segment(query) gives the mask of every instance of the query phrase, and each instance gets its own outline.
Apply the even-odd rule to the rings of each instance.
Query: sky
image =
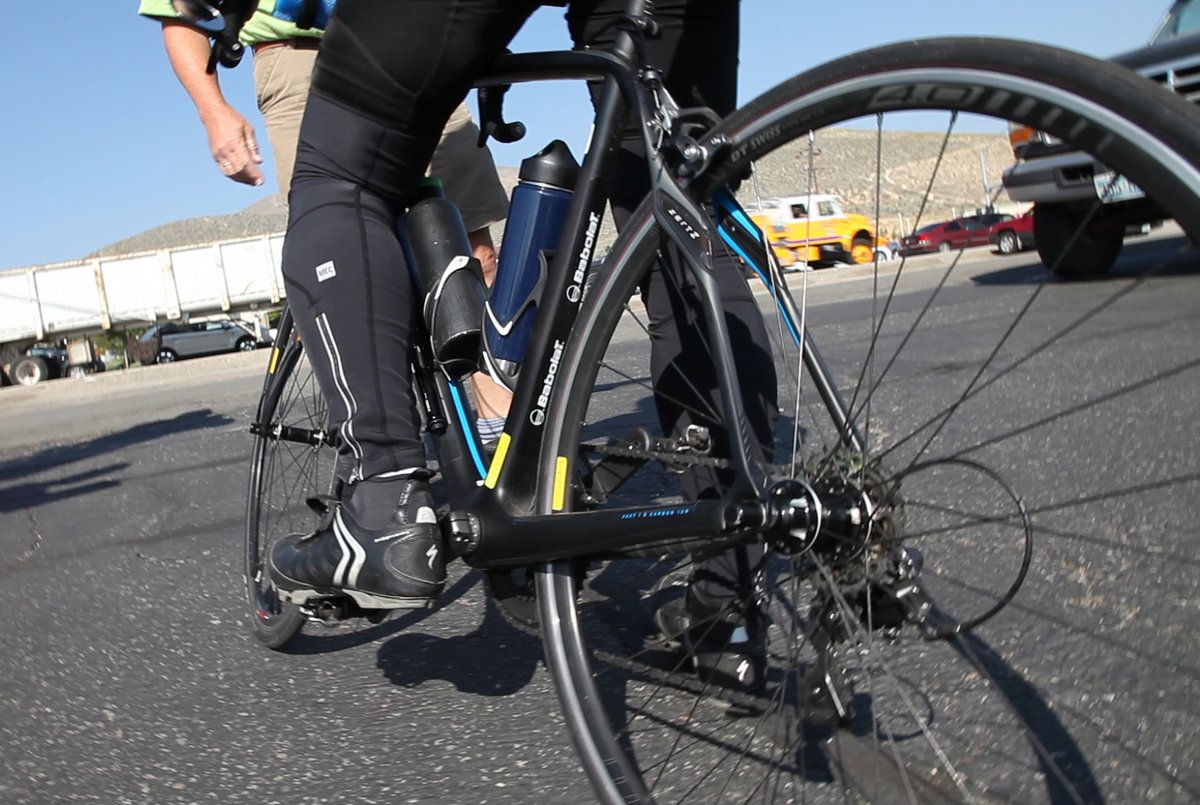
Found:
[[[112,242],[177,219],[234,212],[276,192],[271,162],[264,164],[267,185],[255,189],[221,177],[209,154],[203,128],[166,60],[158,24],[137,16],[135,0],[59,0],[55,3],[4,1],[4,22],[8,35],[0,54],[0,161],[4,189],[0,193],[0,269],[79,259]],[[833,58],[894,41],[938,35],[991,35],[1041,41],[1104,57],[1145,44],[1169,4],[1164,0],[863,0],[854,3],[813,0],[742,0],[739,94],[746,101],[789,76]],[[525,122],[531,134],[517,145],[492,147],[498,165],[515,165],[555,137],[563,138],[580,157],[591,115],[583,87],[562,83],[514,89],[506,102],[506,118]],[[558,49],[569,46],[561,9],[543,8],[512,43],[514,51]],[[249,57],[238,69],[221,73],[226,98],[255,124],[261,144],[268,142],[255,106]],[[50,13],[61,16],[58,24],[46,25]]]

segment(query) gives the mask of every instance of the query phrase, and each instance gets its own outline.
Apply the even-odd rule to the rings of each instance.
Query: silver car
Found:
[[[157,363],[172,362],[181,358],[235,351],[249,351],[258,348],[258,339],[247,328],[231,320],[220,320],[194,323],[183,323],[169,322],[156,325],[146,330],[140,338],[142,342],[149,343],[161,337],[157,355]]]

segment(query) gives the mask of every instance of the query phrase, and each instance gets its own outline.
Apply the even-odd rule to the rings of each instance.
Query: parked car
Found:
[[[990,228],[988,232],[988,242],[996,246],[999,252],[1006,255],[1013,254],[1019,251],[1035,248],[1034,223],[1034,213],[1032,209],[1020,216],[995,223]]]
[[[876,238],[875,255],[880,262],[884,262],[899,259],[900,255],[900,245],[899,241],[881,236]]]
[[[144,344],[158,343],[156,363],[165,363],[188,357],[234,351],[249,351],[258,348],[258,339],[255,334],[239,323],[227,319],[223,320],[192,323],[181,323],[169,322],[153,326],[145,331],[138,340]]]
[[[990,228],[993,224],[1011,219],[1011,215],[999,213],[988,213],[962,217],[921,227],[911,235],[901,239],[899,252],[901,257],[934,252],[947,252],[975,246],[987,245]]]
[[[1059,276],[1067,279],[1097,276],[1108,271],[1119,256],[1125,235],[1158,225],[1164,217],[1162,210],[1133,183],[1109,170],[1103,163],[1047,134],[1026,127],[1014,126],[1010,136],[1017,162],[1003,173],[1003,186],[1014,201],[1036,203],[1034,225],[1036,246],[1041,260]],[[1122,64],[1192,101],[1200,104],[1200,0],[1175,0],[1148,46],[1113,57],[1112,61]]]

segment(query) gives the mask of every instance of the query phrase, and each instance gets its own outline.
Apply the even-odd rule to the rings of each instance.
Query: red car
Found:
[[[996,246],[999,252],[1006,255],[1015,253],[1019,251],[1035,248],[1034,223],[1033,210],[1031,209],[1019,217],[996,223],[989,229],[988,242]]]
[[[935,252],[947,252],[987,244],[991,226],[1011,219],[1011,215],[995,213],[990,213],[957,218],[949,221],[928,225],[919,229],[911,235],[902,239],[900,245],[900,255],[905,256]]]

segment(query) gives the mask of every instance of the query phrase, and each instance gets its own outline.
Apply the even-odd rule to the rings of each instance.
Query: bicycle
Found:
[[[1038,285],[1022,303],[980,281],[956,284],[961,253],[933,272],[898,269],[884,289],[876,262],[871,308],[843,301],[827,316],[808,300],[822,293],[806,272],[794,291],[748,208],[771,189],[768,160],[801,162],[810,194],[818,133],[860,118],[870,122],[877,199],[884,184],[885,118],[911,111],[943,110],[950,120],[916,216],[927,203],[960,115],[977,114],[1035,127],[1091,152],[1144,190],[1194,241],[1200,234],[1200,113],[1185,101],[1114,65],[1028,43],[972,39],[903,43],[833,61],[786,81],[720,121],[676,106],[633,57],[652,22],[644,1],[631,0],[626,31],[613,51],[505,55],[479,84],[493,86],[562,78],[603,80],[594,137],[544,290],[506,428],[492,458],[474,433],[468,392],[433,366],[426,340],[418,338],[414,371],[450,509],[443,522],[448,544],[466,564],[483,569],[510,616],[538,626],[574,745],[601,802],[795,800],[810,783],[821,797],[854,794],[877,801],[1096,800],[1102,789],[1082,750],[1045,706],[1032,720],[1022,696],[1038,696],[976,631],[1012,604],[1032,565],[1035,533],[1061,561],[1097,527],[1088,507],[1108,512],[1116,493],[1090,479],[1043,469],[1056,450],[1073,447],[1073,430],[1062,421],[1146,404],[1144,389],[1187,389],[1196,361],[1138,371],[1064,402],[1050,383],[1035,392],[1052,407],[1017,425],[987,406],[999,399],[1023,413],[1024,376],[1065,352],[1069,371],[1085,343],[1100,338],[1114,309],[1130,308],[1151,328],[1154,317],[1129,301],[1177,269],[1163,259],[1095,304],[1075,285]],[[334,436],[287,312],[281,320],[255,421],[246,533],[246,576],[253,629],[266,645],[280,648],[308,621],[377,616],[334,597],[300,609],[277,599],[262,567],[273,538],[310,528],[301,501],[333,484]],[[763,691],[732,690],[694,673],[690,657],[652,626],[652,603],[686,582],[696,557],[715,550],[740,551],[741,569],[731,607],[766,611],[768,676]],[[634,299],[643,276],[655,265],[691,294],[720,382],[720,399],[704,417],[729,424],[655,434],[653,390],[627,347],[630,329],[647,331]],[[781,408],[772,457],[761,457],[750,434],[712,271],[742,270],[761,279]],[[597,267],[589,265],[611,147],[616,142],[620,107],[632,111],[644,131],[653,190]],[[1164,447],[1156,474],[1116,492],[1143,497],[1195,488],[1187,437],[1196,427],[1180,422],[1184,438]],[[725,475],[724,495],[713,499],[681,499],[678,475],[698,467]],[[1117,512],[1127,532],[1188,526],[1183,512],[1162,504],[1150,512]],[[1032,512],[1022,497],[1051,482],[1078,499],[1068,519],[1053,494]],[[926,352],[940,330],[952,331],[965,354],[957,362]],[[1051,310],[1081,308],[1067,324],[1043,327],[1041,297]],[[818,329],[840,336],[826,354],[814,342]],[[1174,338],[1192,335],[1186,321],[1154,332]],[[1000,725],[1011,728],[1021,745],[1001,744]],[[1192,783],[1158,771],[1168,786]],[[994,428],[976,436],[981,416]],[[872,207],[878,232],[883,201]]]

